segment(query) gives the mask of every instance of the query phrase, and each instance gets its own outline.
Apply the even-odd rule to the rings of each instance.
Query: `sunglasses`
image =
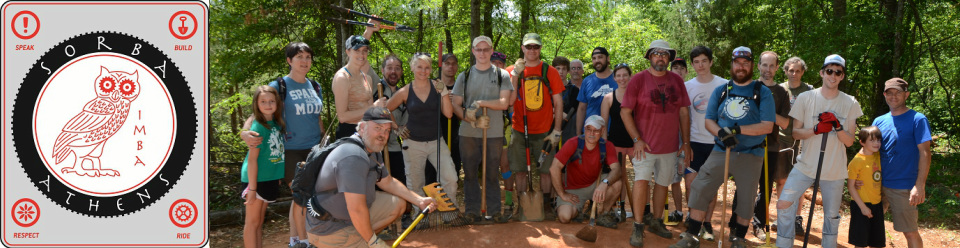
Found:
[[[528,50],[537,50],[541,49],[541,46],[539,45],[530,44],[523,46]]]
[[[752,57],[752,53],[747,51],[734,51],[733,54],[734,57]]]
[[[620,63],[614,66],[616,67],[613,68],[629,67],[629,64],[627,63]]]
[[[667,57],[669,56],[669,52],[663,51],[656,51],[651,53],[651,57],[655,56],[658,57]]]
[[[413,54],[414,57],[423,56],[431,57],[432,58],[431,54],[429,53],[422,52],[418,52]]]
[[[844,75],[844,71],[840,70],[829,69],[825,69],[824,72],[828,75],[832,75],[836,74],[836,76],[842,76]]]

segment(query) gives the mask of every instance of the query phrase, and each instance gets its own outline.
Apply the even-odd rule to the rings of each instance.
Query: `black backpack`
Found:
[[[568,165],[575,160],[578,160],[581,165],[583,164],[582,158],[582,154],[585,146],[585,142],[584,135],[578,136],[577,148],[573,155],[569,158],[565,165]],[[601,138],[600,138],[598,144],[600,151],[601,174],[605,165],[604,164],[606,161],[606,143],[605,139]],[[567,167],[565,166],[562,171],[564,174]],[[567,180],[564,180],[564,184],[566,185]]]
[[[291,183],[292,197],[295,203],[301,206],[311,209],[310,214],[316,217],[319,216],[318,209],[310,202],[314,199],[316,183],[321,171],[323,165],[327,157],[338,147],[343,144],[350,144],[363,148],[364,144],[362,142],[350,137],[344,137],[326,146],[319,144],[314,146],[304,162],[298,163],[294,177]]]
[[[755,103],[755,105],[759,107],[761,102],[760,95],[762,82],[755,80],[751,82],[754,83],[753,95],[749,97],[747,96],[742,96],[734,94],[734,96],[738,96],[743,97],[747,99],[752,99]],[[721,94],[718,103],[722,104],[730,93],[729,93],[733,86],[733,81],[731,80],[724,86],[725,90]]]
[[[280,97],[279,101],[284,101],[286,97],[287,93],[285,80],[281,77],[278,77],[276,81],[278,82],[278,93]],[[319,98],[322,99],[323,97],[321,93],[321,89],[319,83],[315,81],[308,78],[306,80],[312,85]]]

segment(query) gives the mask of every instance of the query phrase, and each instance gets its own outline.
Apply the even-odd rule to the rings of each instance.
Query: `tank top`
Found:
[[[615,91],[613,93],[613,102],[610,107],[609,114],[610,121],[608,135],[608,140],[613,142],[614,146],[619,147],[633,147],[633,143],[628,132],[627,132],[620,114],[621,110],[621,102],[617,99]]]
[[[406,102],[408,114],[408,119],[407,126],[410,131],[410,140],[419,141],[423,142],[437,140],[438,131],[436,127],[439,120],[438,116],[440,97],[430,82],[430,88],[427,99],[424,103],[416,94],[411,83]]]
[[[348,90],[348,97],[347,111],[352,111],[360,109],[365,109],[372,105],[368,102],[372,100],[372,94],[373,90],[370,86],[366,80],[366,74],[361,74],[363,77],[362,82],[358,84],[352,81]]]

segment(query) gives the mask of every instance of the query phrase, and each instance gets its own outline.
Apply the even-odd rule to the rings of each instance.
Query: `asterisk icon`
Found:
[[[24,222],[28,222],[30,218],[31,219],[35,217],[32,216],[37,212],[32,208],[34,207],[25,204],[20,206],[18,211],[15,213],[17,213],[19,217],[17,218],[22,219],[23,219]]]

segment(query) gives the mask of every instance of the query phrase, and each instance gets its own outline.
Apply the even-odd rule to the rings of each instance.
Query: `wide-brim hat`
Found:
[[[672,61],[675,59],[676,55],[676,50],[670,48],[669,43],[663,40],[654,40],[654,41],[650,43],[649,47],[646,51],[645,54],[645,58],[649,59],[649,56],[651,52],[655,49],[663,49],[667,50],[670,54],[668,61]]]

